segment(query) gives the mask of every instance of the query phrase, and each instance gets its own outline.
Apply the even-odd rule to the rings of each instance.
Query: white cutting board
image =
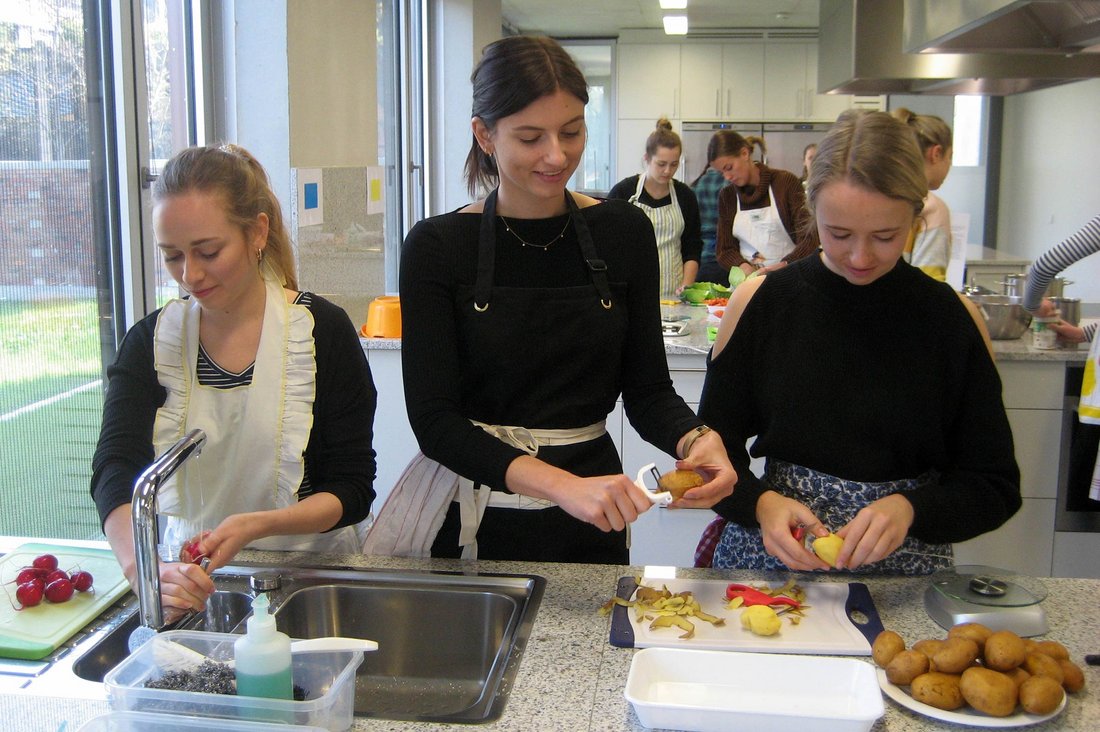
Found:
[[[680,639],[684,631],[677,627],[649,629],[650,620],[636,620],[636,609],[616,605],[613,611],[610,638],[611,645],[636,648],[657,647],[825,655],[870,655],[873,638],[884,628],[866,586],[861,583],[801,582],[809,607],[797,625],[791,623],[787,615],[780,616],[782,623],[781,631],[773,636],[757,636],[740,625],[741,608],[727,610],[725,592],[730,580],[661,579],[642,578],[643,584],[659,589],[665,585],[673,593],[691,591],[703,611],[724,619],[725,625],[716,626],[696,618],[689,618],[696,628],[691,639]],[[617,595],[631,600],[637,586],[634,577],[622,577],[618,584]],[[757,583],[743,582],[752,586]]]

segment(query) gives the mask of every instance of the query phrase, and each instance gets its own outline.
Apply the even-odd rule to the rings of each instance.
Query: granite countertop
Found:
[[[243,551],[240,560],[278,564],[282,566],[324,564],[391,569],[430,569],[542,575],[548,583],[507,705],[500,720],[475,727],[490,732],[527,732],[535,730],[637,731],[643,729],[623,694],[633,651],[609,645],[609,619],[596,613],[599,606],[613,595],[619,577],[639,575],[644,568],[602,565],[571,565],[402,559],[359,556],[319,556],[306,553],[270,553]],[[1071,697],[1064,714],[1032,730],[1092,730],[1100,716],[1100,668],[1083,666],[1083,655],[1100,652],[1095,628],[1100,627],[1100,580],[1043,578],[1051,594],[1043,604],[1052,630],[1047,636],[1063,643],[1086,672],[1086,690]],[[6,720],[20,719],[19,729],[72,732],[89,719],[108,710],[106,701],[72,699],[0,689],[0,712]],[[867,578],[857,578],[868,585],[885,626],[898,632],[910,642],[927,637],[942,637],[943,632],[924,612],[921,599],[927,578]],[[913,713],[885,700],[886,714],[872,728],[877,732],[916,732],[957,728]],[[353,730],[471,730],[470,725],[442,725],[358,719]],[[750,581],[761,578],[751,573],[733,573],[711,570],[679,569],[674,572],[679,577]],[[849,581],[845,576],[821,577],[802,581]]]
[[[685,317],[689,321],[684,335],[664,337],[666,355],[704,357],[711,350],[707,335],[708,313],[706,307],[681,304],[661,307],[663,317]],[[1068,364],[1086,362],[1088,351],[1087,344],[1082,344],[1074,349],[1039,350],[1030,345],[1030,333],[1016,340],[993,340],[995,360],[1000,361],[1033,361],[1058,362]],[[401,339],[383,338],[360,338],[365,351],[377,350],[401,350]],[[708,323],[716,325],[716,320]]]

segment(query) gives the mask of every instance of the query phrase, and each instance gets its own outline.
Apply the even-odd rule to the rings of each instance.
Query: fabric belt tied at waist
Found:
[[[597,438],[606,434],[606,420],[583,427],[558,429],[531,429],[519,426],[488,425],[471,419],[472,423],[503,442],[523,451],[532,456],[537,456],[540,446],[556,446],[583,443]],[[485,492],[489,493],[486,505],[495,507],[528,510],[537,510],[555,506],[552,501],[495,490]],[[469,498],[466,502],[460,501],[470,507]],[[481,509],[478,516],[480,522]]]

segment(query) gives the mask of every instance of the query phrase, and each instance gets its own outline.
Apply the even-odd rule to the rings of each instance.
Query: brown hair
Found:
[[[928,190],[924,172],[924,160],[915,138],[906,125],[885,112],[849,110],[842,113],[819,144],[807,183],[807,205],[812,215],[818,195],[827,184],[844,180],[892,198],[905,201],[912,205],[915,216],[920,214]]]
[[[680,137],[673,129],[671,122],[667,118],[663,117],[656,122],[656,129],[647,137],[645,148],[645,152],[646,160],[650,160],[657,152],[659,148],[663,148],[678,149],[682,151],[682,142]]]
[[[540,36],[510,36],[487,45],[471,76],[473,88],[472,116],[480,118],[491,133],[499,120],[522,110],[542,97],[563,89],[587,105],[589,97],[586,80],[573,59],[556,40]],[[474,195],[478,187],[490,189],[496,186],[499,175],[495,160],[483,151],[474,136],[464,167],[464,175],[470,194]]]
[[[153,185],[152,194],[154,205],[168,198],[194,191],[219,193],[224,203],[228,220],[246,234],[250,232],[260,213],[266,214],[269,222],[266,247],[263,252],[263,261],[279,276],[286,287],[297,290],[295,266],[290,240],[277,198],[271,188],[267,174],[258,161],[244,148],[231,144],[217,146],[193,147],[182,150],[169,160]]]
[[[707,153],[707,159],[708,165],[719,157],[738,156],[744,148],[748,148],[751,159],[753,147],[759,147],[762,156],[766,155],[766,146],[763,138],[755,136],[744,137],[733,130],[718,130],[712,136],[708,144]]]
[[[892,111],[892,115],[910,128],[915,134],[922,153],[936,145],[940,145],[945,153],[953,147],[953,136],[951,128],[939,116],[914,113],[903,106]]]

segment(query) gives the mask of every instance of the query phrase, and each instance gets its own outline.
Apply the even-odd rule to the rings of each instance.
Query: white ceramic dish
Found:
[[[825,657],[660,648],[647,648],[634,654],[624,694],[644,727],[701,732],[724,732],[735,729],[757,732],[789,732],[793,729],[820,732],[866,732],[885,711],[873,668],[867,661]]]
[[[900,705],[920,714],[939,720],[961,725],[988,728],[1009,728],[1022,727],[1039,723],[1057,716],[1065,709],[1066,697],[1064,694],[1062,702],[1056,710],[1047,715],[1037,715],[1025,713],[1019,713],[1005,717],[992,717],[968,708],[951,711],[939,709],[915,700],[901,688],[887,681],[884,669],[878,669],[877,674],[880,687],[885,694]]]

